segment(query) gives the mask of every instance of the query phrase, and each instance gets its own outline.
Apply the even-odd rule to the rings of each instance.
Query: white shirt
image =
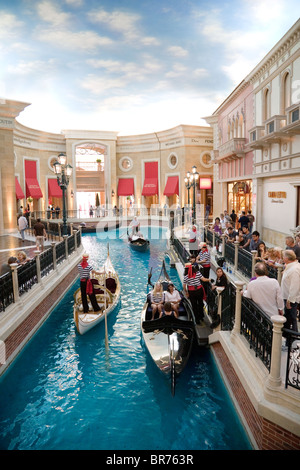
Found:
[[[292,303],[296,303],[294,302],[300,303],[300,264],[296,259],[296,261],[286,264],[283,274],[281,284],[283,298],[290,301]]]
[[[20,230],[26,229],[28,225],[27,220],[24,216],[21,216],[18,220],[19,231]]]
[[[175,289],[172,293],[168,291],[165,292],[165,301],[172,302],[174,302],[181,301],[181,297],[178,291],[176,290]]]
[[[278,281],[267,276],[260,276],[254,280],[249,282],[247,289],[244,293],[244,296],[254,301],[265,313],[271,317],[279,314],[278,310],[283,310],[284,304],[281,289]]]

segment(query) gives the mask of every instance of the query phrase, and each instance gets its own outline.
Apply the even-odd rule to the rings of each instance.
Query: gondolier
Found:
[[[197,262],[201,268],[201,271],[204,277],[205,278],[209,278],[210,272],[210,253],[208,249],[207,245],[205,242],[201,242],[199,246],[200,250],[197,258],[196,259]],[[204,284],[204,288],[207,294],[207,288],[208,284]]]
[[[80,280],[80,285],[83,310],[84,313],[88,313],[89,309],[87,299],[87,295],[88,295],[92,305],[94,312],[99,312],[101,311],[100,307],[97,302],[96,297],[93,290],[93,286],[90,278],[90,274],[93,273],[98,274],[92,267],[88,262],[89,254],[83,254],[81,263],[79,263],[77,267],[79,272]]]
[[[190,299],[192,306],[195,318],[197,324],[200,324],[200,321],[204,319],[203,302],[206,296],[204,288],[201,282],[209,282],[209,279],[204,277],[198,269],[190,262],[185,265],[184,277],[183,282],[183,287],[187,297]]]

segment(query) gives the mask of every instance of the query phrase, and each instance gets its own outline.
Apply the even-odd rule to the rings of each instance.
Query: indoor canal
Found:
[[[132,250],[128,245],[126,234],[117,233],[117,237],[106,233],[84,235],[82,239],[85,249],[90,255],[90,264],[98,270],[106,259],[108,242],[111,260],[118,273],[121,285],[121,296],[118,306],[108,317],[108,350],[105,346],[105,328],[103,322],[82,336],[78,334],[73,319],[73,294],[79,286],[79,280],[73,285],[7,371],[0,378],[1,403],[0,408],[0,449],[5,450],[151,450],[251,450],[251,445],[220,375],[209,347],[200,347],[195,344],[188,364],[177,381],[175,396],[171,394],[170,385],[157,368],[143,345],[140,327],[140,316],[147,291],[148,272],[152,266],[152,283],[158,276],[164,258],[171,279],[178,289],[182,288],[176,269],[170,267],[166,255],[166,228],[142,228],[142,232],[151,240],[150,251],[141,253]]]

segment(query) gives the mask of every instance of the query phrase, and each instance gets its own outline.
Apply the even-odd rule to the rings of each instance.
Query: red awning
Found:
[[[23,192],[17,177],[15,177],[15,183],[16,197],[19,201],[19,199],[24,199],[25,197],[24,193]]]
[[[175,194],[179,195],[179,177],[177,176],[172,176],[168,177],[164,192],[163,194],[169,197],[173,196]]]
[[[157,178],[145,178],[142,193],[143,196],[148,196],[157,195],[158,193],[158,182]]]
[[[150,196],[157,195],[158,193],[158,162],[146,162],[145,165],[145,178],[142,193],[143,196]]]
[[[118,182],[118,186],[117,193],[118,196],[130,196],[134,194],[134,179],[132,178],[120,178]]]
[[[62,198],[62,190],[58,184],[57,179],[48,179],[48,197]]]
[[[26,181],[26,197],[31,197],[34,199],[38,199],[43,197],[43,195],[42,193],[39,185],[37,179],[33,178],[27,178]]]
[[[36,165],[36,161],[32,160],[25,160],[25,169],[26,191],[26,198],[31,197],[34,199],[38,199],[43,197],[43,195],[38,182],[37,178]]]

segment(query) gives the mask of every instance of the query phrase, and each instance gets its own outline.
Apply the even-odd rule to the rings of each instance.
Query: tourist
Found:
[[[242,248],[250,252],[250,250],[251,234],[248,227],[249,226],[243,226],[242,229],[243,236],[244,240],[244,244],[243,244]]]
[[[234,227],[235,228],[236,228],[237,216],[234,209],[233,209],[230,215],[231,221],[232,219],[232,223]]]
[[[212,228],[214,232],[218,235],[222,235],[222,229],[220,219],[221,218],[217,217],[215,218],[215,222]]]
[[[253,226],[254,224],[255,218],[251,212],[251,210],[248,210],[247,216],[245,217],[248,217],[249,221],[249,230],[251,234],[253,230]]]
[[[185,265],[184,277],[183,282],[183,286],[186,296],[190,299],[192,306],[195,318],[196,323],[199,324],[204,319],[203,302],[205,298],[205,291],[202,282],[209,282],[209,279],[203,277],[199,270],[194,267],[191,262],[190,262]]]
[[[260,242],[257,249],[257,255],[256,260],[259,261],[266,261],[268,256],[268,251],[266,246],[264,242],[262,241],[260,241]]]
[[[267,276],[265,263],[261,262],[257,262],[254,269],[256,278],[253,282],[249,282],[247,289],[243,294],[246,298],[252,299],[269,317],[276,315],[283,315],[284,304],[281,289],[277,279],[273,279]]]
[[[246,215],[245,211],[242,211],[242,215],[241,216],[238,220],[239,225],[240,223],[240,228],[243,228],[245,225],[248,229],[249,227],[249,223],[250,223],[249,219]]]
[[[296,244],[294,239],[292,236],[288,236],[287,238],[286,236],[286,250],[292,250],[295,252],[297,260],[300,262],[300,247]]]
[[[17,254],[17,260],[18,264],[21,264],[22,265],[31,260],[30,259],[29,257],[28,259],[26,252],[24,251],[19,251]]]
[[[33,228],[34,230],[34,234],[36,238],[36,248],[38,251],[41,247],[41,251],[43,251],[44,247],[44,238],[46,241],[47,235],[45,228],[45,225],[42,223],[40,218],[38,218],[36,223]]]
[[[55,209],[56,219],[59,219],[60,213],[60,207],[57,205]]]
[[[18,226],[21,236],[23,243],[25,240],[25,231],[28,226],[28,222],[25,216],[23,215],[21,215],[18,220]]]
[[[282,251],[280,247],[271,247],[267,249],[267,253],[266,258],[265,260],[268,265],[273,266],[276,264],[280,264],[283,263],[281,253]]]
[[[226,222],[228,222],[228,221],[225,217],[223,213],[221,213],[220,216],[220,222],[222,230],[223,233],[226,228]]]
[[[9,257],[7,263],[2,264],[1,269],[1,276],[7,273],[10,273],[11,271],[11,266],[13,263],[17,263],[17,258],[13,256],[11,257]]]
[[[282,293],[284,301],[285,307],[285,316],[287,319],[285,326],[286,328],[291,329],[298,332],[297,319],[297,309],[300,302],[300,266],[298,260],[297,262],[296,253],[292,250],[284,250],[283,253],[283,261],[285,264],[285,268],[283,272],[281,284]]]
[[[171,304],[172,309],[175,310],[175,311],[177,314],[179,310],[179,306],[181,301],[181,297],[177,289],[175,289],[175,287],[173,283],[169,283],[167,290],[165,293],[165,299],[164,297],[165,302],[170,302]]]
[[[160,282],[156,282],[155,286],[150,294],[150,298],[152,311],[152,316],[151,320],[154,320],[156,313],[158,312],[160,316],[161,316],[163,304],[164,304],[164,294],[162,285]]]
[[[100,274],[99,272],[95,271],[92,267],[88,262],[89,254],[82,254],[82,260],[77,266],[79,272],[80,280],[80,285],[83,310],[84,313],[88,313],[89,309],[87,298],[87,294],[88,295],[92,305],[94,312],[97,313],[101,311],[101,309],[97,302],[96,296],[93,290],[93,285],[90,279],[90,274]]]
[[[221,267],[218,267],[216,270],[216,280],[213,286],[212,285],[212,290],[215,290],[217,286],[218,287],[222,287],[226,288],[228,284],[227,277],[225,273]]]
[[[230,242],[233,243],[235,241],[238,234],[238,232],[236,232],[232,226],[233,225],[229,225],[227,229],[225,230],[224,234],[226,237],[226,242]]]
[[[260,238],[260,234],[258,231],[254,231],[251,236],[250,245],[249,244],[250,251],[258,251],[258,248],[262,241]],[[249,229],[250,234],[251,234],[251,230]]]
[[[160,314],[159,318],[161,318],[163,316],[171,316],[177,318],[178,318],[178,312],[173,308],[171,303],[170,302],[166,302],[164,305],[162,312]]]
[[[231,219],[230,215],[229,215],[227,210],[224,210],[224,217],[225,221],[230,223],[230,224],[232,223],[232,219]]]

